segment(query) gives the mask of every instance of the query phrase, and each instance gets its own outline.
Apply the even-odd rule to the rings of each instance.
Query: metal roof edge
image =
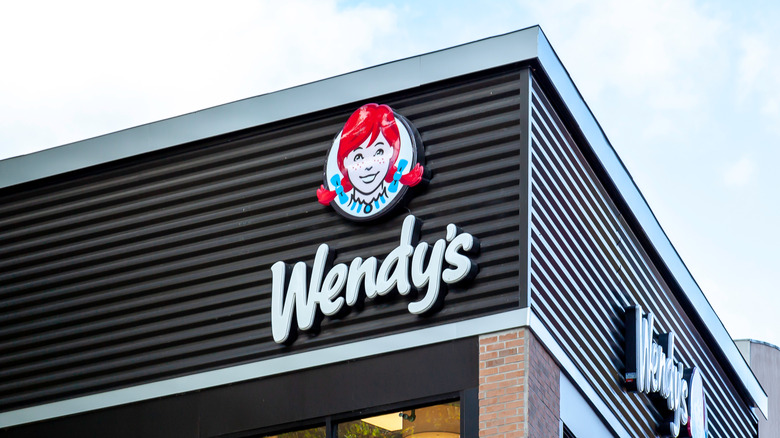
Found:
[[[96,137],[0,161],[0,189],[11,186],[178,145],[282,120],[345,104],[450,78],[537,57],[537,43],[541,28],[535,26],[429,53],[391,62],[314,82],[214,107]]]
[[[723,355],[739,378],[743,386],[755,404],[765,416],[768,415],[768,397],[709,302],[680,257],[641,193],[573,82],[571,78],[542,31],[539,33],[539,63],[552,84],[555,88],[595,154],[654,247],[705,325],[704,329],[712,335]]]
[[[743,342],[760,345],[780,351],[780,346],[764,341],[750,338],[747,338],[743,339],[735,339],[734,342],[736,343]]]

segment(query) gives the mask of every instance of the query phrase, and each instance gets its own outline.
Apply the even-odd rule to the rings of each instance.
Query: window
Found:
[[[326,428],[323,426],[302,430],[298,430],[294,431],[281,433],[276,435],[268,435],[267,438],[326,438]]]
[[[337,421],[330,417],[326,419],[326,424],[331,424],[329,435],[326,425],[317,427],[301,429],[277,434],[264,435],[263,438],[362,438],[366,437],[379,438],[459,438],[461,434],[461,412],[460,401],[454,401],[409,409],[386,412],[381,414]]]
[[[454,402],[413,409],[393,412],[377,416],[368,417],[338,424],[336,438],[357,438],[370,437],[393,438],[460,438],[460,402]]]

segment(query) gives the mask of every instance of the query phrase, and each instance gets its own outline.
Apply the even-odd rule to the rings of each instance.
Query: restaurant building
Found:
[[[758,419],[769,412],[767,396],[673,247],[542,32],[531,28],[367,69],[0,162],[0,435],[11,437],[69,436],[90,437],[549,437],[758,437]]]

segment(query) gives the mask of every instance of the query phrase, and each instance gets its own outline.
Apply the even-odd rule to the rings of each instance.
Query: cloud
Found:
[[[759,108],[761,117],[765,123],[769,122],[775,135],[780,134],[780,112],[778,103],[780,99],[780,52],[776,42],[780,37],[780,30],[774,25],[775,19],[770,24],[758,19],[758,23],[752,25],[749,33],[738,38],[738,45],[735,49],[735,57],[738,75],[736,79],[737,102],[739,110],[743,112],[751,112],[755,108]],[[767,15],[780,19],[780,14],[774,11],[767,11]]]
[[[740,40],[738,67],[738,97],[743,101],[752,93],[756,91],[760,79],[764,72],[769,66],[769,61],[772,49],[766,40],[757,34],[743,36]]]
[[[703,97],[693,85],[712,76],[719,66],[725,66],[727,59],[720,51],[719,43],[726,25],[719,17],[701,10],[691,1],[666,0],[657,2],[613,0],[592,3],[579,0],[563,0],[553,7],[546,3],[537,3],[534,11],[542,20],[542,25],[562,59],[566,59],[575,81],[581,85],[586,99],[599,98],[602,93],[618,91],[628,96],[641,96],[658,109],[690,109],[701,103]]]
[[[8,3],[0,12],[0,37],[4,42],[2,50],[4,65],[0,87],[0,159],[90,137],[351,71],[386,60],[393,53],[379,48],[390,45],[398,16],[392,6],[343,6],[336,1],[297,0],[281,2],[240,1],[223,3],[191,1],[118,3],[94,1]]]
[[[746,186],[748,184],[753,180],[756,170],[754,162],[748,157],[743,157],[726,169],[723,175],[723,181],[727,186],[738,187]]]

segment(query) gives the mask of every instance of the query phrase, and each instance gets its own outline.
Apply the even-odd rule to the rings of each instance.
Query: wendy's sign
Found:
[[[409,188],[425,181],[424,150],[419,134],[409,121],[386,105],[370,103],[359,108],[350,116],[341,132],[336,136],[329,150],[324,169],[323,184],[317,191],[318,201],[324,205],[331,205],[340,214],[354,221],[366,221],[380,217],[405,200]]]
[[[643,316],[640,305],[627,308],[625,316],[626,330],[626,352],[625,385],[628,390],[652,395],[667,411],[658,431],[665,437],[682,437],[707,438],[707,426],[706,402],[701,371],[696,366],[688,368],[675,359],[675,332],[659,334],[656,340],[653,335],[654,316],[651,312]]]
[[[394,292],[415,299],[406,306],[411,314],[423,315],[435,310],[442,301],[446,287],[476,277],[479,267],[471,258],[479,252],[479,240],[453,224],[447,225],[445,235],[431,245],[419,241],[421,222],[410,214],[403,222],[399,243],[381,262],[374,257],[366,258],[356,257],[349,264],[343,263],[333,265],[335,254],[327,244],[320,245],[317,250],[311,272],[305,262],[300,261],[291,266],[282,261],[277,262],[271,267],[272,275],[271,321],[273,338],[276,343],[289,343],[296,328],[305,331],[315,328],[319,316],[336,316],[364,299],[373,300]]]

